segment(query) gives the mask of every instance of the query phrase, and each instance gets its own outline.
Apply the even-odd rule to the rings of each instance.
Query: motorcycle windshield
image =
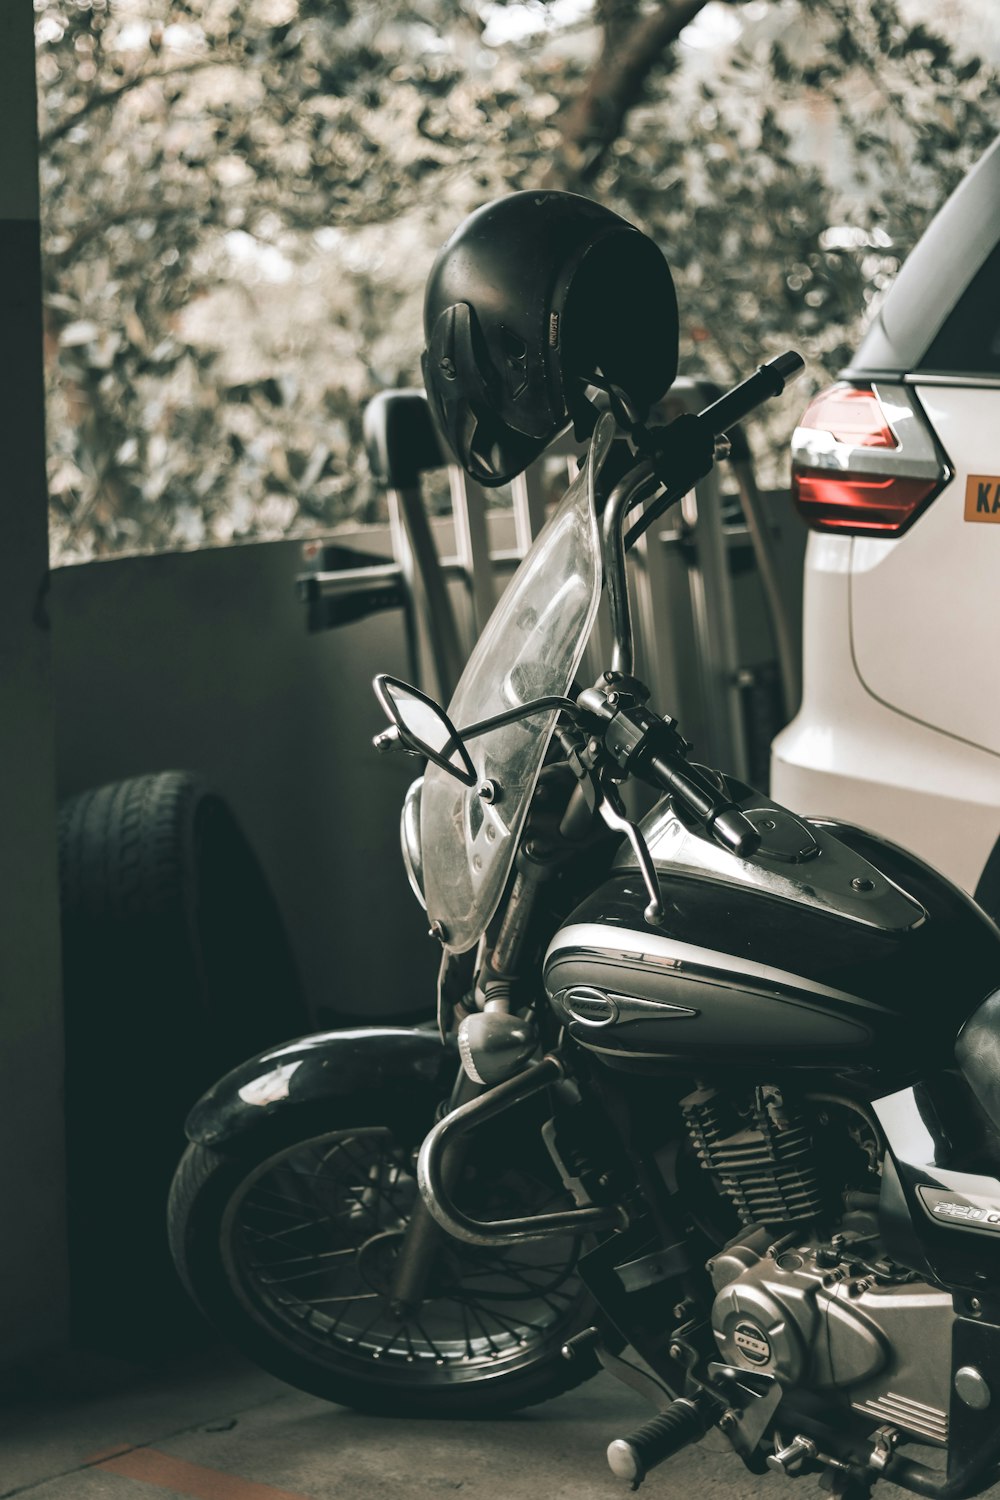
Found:
[[[469,659],[448,710],[451,720],[459,729],[540,697],[568,694],[592,628],[602,586],[600,541],[594,502],[594,478],[608,447],[599,425],[586,462],[555,513],[536,540],[500,600]],[[511,870],[519,837],[558,714],[554,709],[487,732],[467,742],[480,784],[492,780],[499,789],[492,803],[432,764],[426,771],[421,798],[421,834],[427,910],[432,921],[441,923],[444,947],[457,954],[474,947],[494,914]]]

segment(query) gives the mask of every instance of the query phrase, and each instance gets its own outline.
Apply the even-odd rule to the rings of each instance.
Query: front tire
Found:
[[[170,1244],[182,1279],[205,1314],[254,1361],[293,1385],[336,1403],[379,1414],[463,1417],[512,1411],[559,1395],[595,1373],[593,1358],[562,1359],[561,1346],[591,1321],[593,1307],[575,1271],[579,1242],[569,1234],[500,1251],[460,1244],[444,1235],[422,1302],[410,1311],[397,1308],[391,1296],[393,1266],[417,1195],[414,1158],[423,1131],[364,1124],[289,1142],[258,1140],[253,1151],[236,1158],[200,1145],[189,1146],[176,1172],[169,1205]],[[543,1166],[525,1168],[522,1154],[507,1153],[466,1169],[460,1195],[473,1211],[489,1218],[548,1209],[560,1195]]]

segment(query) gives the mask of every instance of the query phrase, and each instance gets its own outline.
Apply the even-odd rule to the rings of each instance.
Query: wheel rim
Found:
[[[419,1308],[404,1311],[395,1307],[389,1294],[393,1265],[418,1193],[412,1156],[384,1127],[323,1135],[274,1155],[245,1180],[228,1206],[223,1221],[223,1253],[230,1282],[246,1308],[272,1337],[322,1363],[351,1368],[357,1377],[425,1388],[488,1379],[526,1367],[555,1352],[579,1326],[587,1295],[575,1271],[579,1241],[566,1234],[497,1251],[444,1240]],[[472,1211],[487,1218],[539,1212],[567,1204],[566,1196],[520,1165],[479,1175],[467,1172],[461,1195]]]

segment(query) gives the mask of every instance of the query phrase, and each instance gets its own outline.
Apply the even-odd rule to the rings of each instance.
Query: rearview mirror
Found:
[[[440,705],[414,687],[387,675],[378,675],[374,681],[374,691],[389,720],[395,727],[403,744],[469,786],[475,786],[478,779],[476,771],[461,735]]]

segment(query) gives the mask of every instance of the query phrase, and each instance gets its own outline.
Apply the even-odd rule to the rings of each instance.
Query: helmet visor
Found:
[[[421,362],[432,416],[443,445],[468,474],[485,487],[495,487],[508,482],[522,472],[544,449],[547,439],[531,438],[506,425],[496,414],[488,382],[488,364],[476,357],[470,308],[465,304],[455,304],[440,314]]]

